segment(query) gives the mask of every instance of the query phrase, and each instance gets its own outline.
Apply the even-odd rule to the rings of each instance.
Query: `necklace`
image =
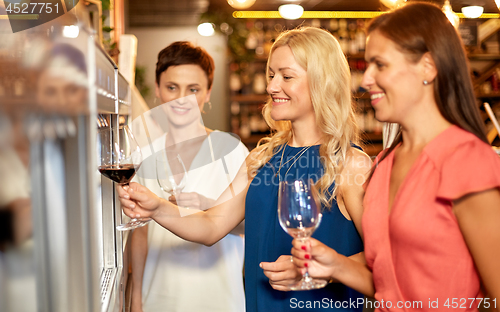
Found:
[[[309,148],[315,145],[322,139],[320,139],[317,141],[312,145],[304,147],[302,150],[290,159],[284,163],[283,162],[284,152],[288,143],[288,141],[283,147],[282,153],[280,161],[280,165],[276,174],[275,177],[278,176],[281,183],[281,177],[279,174],[282,167],[292,160],[295,159],[295,160],[290,166],[286,172],[285,174],[285,178],[286,176],[292,167]]]

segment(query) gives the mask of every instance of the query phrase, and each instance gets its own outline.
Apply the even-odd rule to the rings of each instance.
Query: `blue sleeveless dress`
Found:
[[[362,311],[362,304],[356,304],[363,295],[339,283],[332,283],[322,289],[306,291],[292,291],[286,292],[274,290],[269,283],[269,279],[263,274],[263,270],[259,266],[260,261],[274,262],[282,255],[291,255],[292,239],[280,226],[277,213],[279,178],[275,176],[280,165],[282,149],[277,149],[276,153],[267,164],[260,169],[249,187],[246,198],[245,227],[245,278],[246,312],[315,311],[335,310],[340,311]],[[335,200],[330,209],[322,207],[323,213],[321,224],[314,233],[313,237],[335,249],[338,253],[349,256],[363,251],[363,243],[352,221],[347,220],[339,210]],[[287,162],[295,155],[299,156],[303,149],[302,147],[291,147],[287,145],[284,152],[283,160],[284,164],[279,173],[282,180],[307,179],[311,178],[315,182],[323,175],[323,168],[320,161],[319,149],[320,145],[313,146],[298,158]]]

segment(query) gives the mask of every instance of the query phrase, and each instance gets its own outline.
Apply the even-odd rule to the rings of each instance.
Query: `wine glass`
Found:
[[[100,163],[98,168],[100,173],[104,176],[121,185],[128,185],[141,165],[143,159],[141,151],[137,143],[128,126],[126,126],[100,128],[98,132],[100,144]],[[117,230],[123,231],[137,228],[146,225],[148,221],[143,221],[136,219],[132,219],[128,222],[117,226]]]
[[[314,184],[311,180],[307,183],[302,180],[296,180],[292,181],[281,181],[279,185],[278,210],[279,222],[284,231],[293,237],[305,242],[312,234],[319,225],[321,220],[322,215],[320,212],[320,204]],[[289,286],[289,290],[307,290],[321,288],[325,286],[327,282],[323,280],[316,280],[310,277],[306,267],[306,271],[301,280],[296,283]]]
[[[173,155],[169,158],[164,150],[158,154],[156,158],[156,162],[157,180],[160,187],[163,191],[172,195],[176,197],[180,194],[186,185],[188,174],[185,166],[179,154]]]

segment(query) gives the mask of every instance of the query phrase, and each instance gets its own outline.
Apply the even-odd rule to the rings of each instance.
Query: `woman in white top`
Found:
[[[227,187],[244,161],[248,151],[239,140],[224,132],[210,130],[203,125],[200,114],[210,97],[214,67],[213,59],[206,51],[187,42],[175,42],[159,52],[156,70],[156,95],[163,104],[154,110],[165,116],[165,120],[168,124],[168,130],[151,144],[152,156],[146,158],[136,177],[137,182],[147,187],[159,196],[195,211],[209,209]],[[217,243],[210,247],[186,241],[176,236],[153,221],[144,227],[134,230],[132,237],[132,279],[133,283],[132,298],[132,311],[161,311],[196,312],[200,311],[229,312],[245,311],[242,271],[243,267],[243,236],[237,233],[228,235]],[[181,158],[188,172],[185,186],[180,194],[174,197],[161,190],[155,176],[156,166],[155,155],[165,150],[171,167],[171,160],[177,156]],[[158,120],[158,114],[154,113],[152,117]],[[220,175],[221,179],[212,179],[216,175]]]

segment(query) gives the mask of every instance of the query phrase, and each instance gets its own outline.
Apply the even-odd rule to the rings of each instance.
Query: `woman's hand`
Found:
[[[124,213],[131,218],[154,218],[158,211],[161,201],[161,199],[147,188],[135,182],[132,182],[128,185],[117,185],[116,189],[118,193],[120,202],[122,206]]]
[[[181,207],[192,209],[202,210],[206,210],[214,206],[216,201],[205,197],[203,195],[193,192],[188,193],[181,193],[176,196],[171,195],[168,199],[170,202]]]
[[[292,256],[288,255],[282,255],[274,262],[261,262],[260,266],[264,271],[264,273],[269,279],[270,284],[274,289],[282,291],[287,291],[291,290],[288,287],[301,279],[301,275],[299,271],[292,261]]]
[[[304,274],[307,268],[309,274],[312,278],[330,281],[334,275],[339,255],[336,251],[313,238],[308,238],[305,242],[295,238],[292,243],[293,246],[292,251],[294,265],[299,268],[302,274]]]

